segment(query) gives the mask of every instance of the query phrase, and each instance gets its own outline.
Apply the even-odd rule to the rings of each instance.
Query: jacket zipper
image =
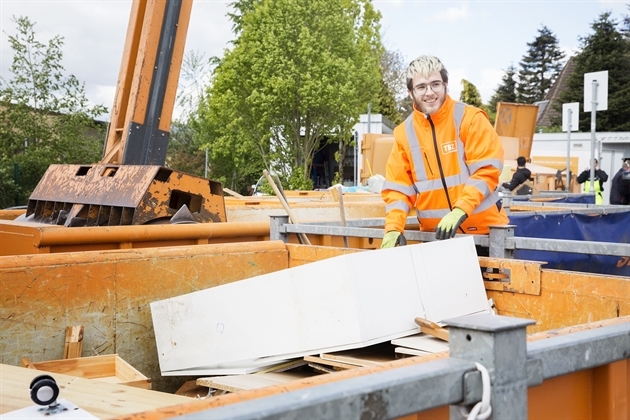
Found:
[[[431,126],[432,135],[433,143],[439,171],[444,191],[445,192],[449,208],[452,212],[453,209],[448,191],[446,184],[442,166],[438,148],[437,143],[436,137],[435,128],[430,116],[427,116],[427,120],[428,120]]]
[[[432,169],[426,153],[427,152],[423,152],[424,154],[425,160],[427,161],[427,165],[432,176],[433,174]]]

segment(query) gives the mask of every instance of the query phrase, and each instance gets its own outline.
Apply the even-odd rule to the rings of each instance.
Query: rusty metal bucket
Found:
[[[124,165],[96,164],[94,165],[51,165],[46,172],[29,198],[26,216],[36,222],[68,226],[103,226],[136,225],[167,220],[174,216],[185,204],[196,223],[226,222],[226,214],[221,183],[159,166],[153,165]]]

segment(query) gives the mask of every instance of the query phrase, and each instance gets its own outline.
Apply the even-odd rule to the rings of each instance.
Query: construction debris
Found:
[[[339,256],[152,303],[151,309],[162,376],[248,374],[291,359],[369,346],[418,333],[416,316],[437,324],[445,319],[477,313],[491,313],[472,237],[462,237],[449,240]],[[329,369],[323,363],[310,360],[322,370]],[[457,255],[457,265],[451,262],[451,255]]]

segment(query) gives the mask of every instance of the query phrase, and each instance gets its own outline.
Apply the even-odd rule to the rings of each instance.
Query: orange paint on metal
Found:
[[[22,215],[27,211],[24,209],[10,210],[6,209],[0,211],[0,220],[13,220],[18,217]]]
[[[103,249],[113,249],[129,247],[138,248],[154,246],[192,245],[198,242],[222,242],[267,241],[269,237],[269,222],[235,223],[213,223],[166,225],[111,226],[66,228],[54,225],[43,225],[26,222],[0,221],[0,255],[5,256],[54,252],[85,251]]]
[[[118,164],[122,162],[124,148],[126,140],[126,133],[128,129],[128,123],[125,118],[130,104],[131,90],[131,86],[137,58],[147,0],[133,1],[130,15],[125,43],[123,51],[123,55],[110,119],[110,126],[106,143],[104,155],[101,161],[103,163]]]
[[[83,346],[84,354],[106,354],[117,353],[130,364],[153,380],[155,390],[164,389],[177,378],[161,377],[156,354],[155,341],[149,303],[156,301],[288,268],[296,257],[301,264],[310,259],[323,259],[346,253],[348,250],[331,248],[322,250],[294,249],[289,252],[287,245],[279,240],[247,243],[172,247],[0,257],[0,320],[2,324],[0,346],[0,363],[17,365],[23,356],[35,361],[60,359],[63,355],[66,326],[82,324],[85,328]]]
[[[528,393],[528,412],[530,420],[541,419],[563,418],[570,419],[630,419],[630,361],[627,359],[600,367],[577,372],[544,381],[540,386],[529,388]]]
[[[536,320],[536,324],[528,327],[529,333],[567,327],[574,325],[621,317],[630,315],[630,282],[627,277],[613,276],[585,273],[543,269],[541,275],[541,285],[540,296],[516,293],[487,290],[488,298],[493,298],[499,314]]]
[[[167,2],[162,0],[142,0],[133,2],[119,75],[105,151],[102,163],[121,164],[126,146],[128,133],[132,122],[145,125],[149,98],[149,91],[154,77],[154,70],[159,53],[158,48]],[[192,0],[183,0],[181,6],[169,69],[158,128],[166,132],[170,131],[170,126],[176,93],[192,6]]]

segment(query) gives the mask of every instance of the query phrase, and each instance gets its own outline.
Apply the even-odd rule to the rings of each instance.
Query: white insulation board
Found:
[[[151,303],[151,307],[160,366],[163,375],[193,374],[198,375],[231,374],[260,370],[265,366],[295,357],[362,347],[418,333],[415,317],[421,317],[437,323],[449,318],[490,311],[472,236],[388,249],[374,250],[339,256]]]

